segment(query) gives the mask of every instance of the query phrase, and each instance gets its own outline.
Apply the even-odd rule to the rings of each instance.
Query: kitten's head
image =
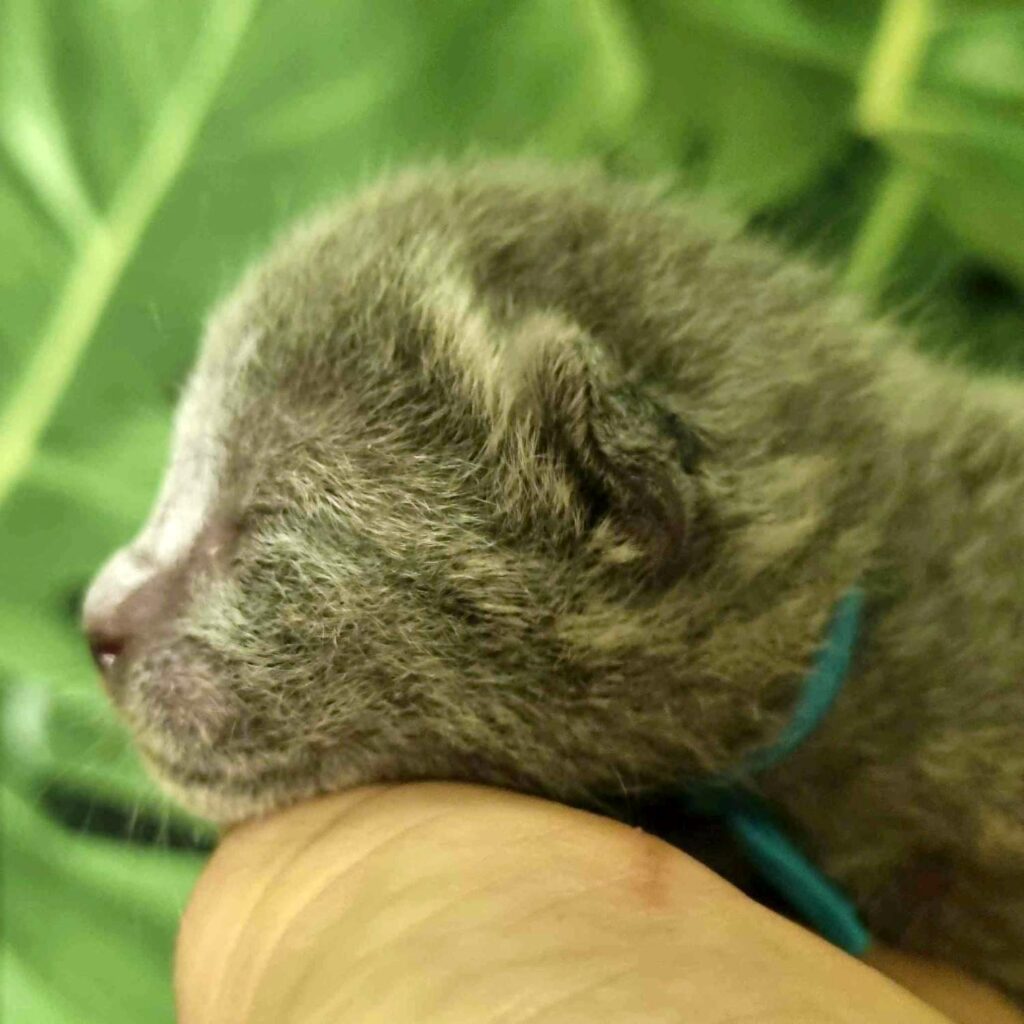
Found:
[[[480,172],[473,176],[415,175],[320,218],[287,238],[214,316],[180,409],[168,478],[151,518],[134,542],[113,557],[90,590],[84,618],[110,690],[156,775],[194,811],[226,822],[317,792],[381,779],[432,777],[475,779],[577,799],[659,782],[736,744],[734,707],[751,697],[721,685],[729,665],[782,664],[778,651],[736,652],[727,606],[750,580],[736,571],[736,542],[723,570],[723,537],[749,516],[727,506],[734,468],[715,446],[713,409],[691,416],[676,387],[683,378],[695,389],[716,373],[720,354],[678,353],[679,284],[709,247],[702,237],[668,236],[646,196],[605,186]],[[810,636],[814,598],[786,612]]]

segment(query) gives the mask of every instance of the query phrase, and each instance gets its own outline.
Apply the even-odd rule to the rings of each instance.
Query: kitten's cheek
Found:
[[[247,712],[223,678],[183,645],[172,643],[148,652],[130,667],[116,703],[140,747],[168,763],[188,762],[198,766],[212,758],[224,758],[248,731]]]

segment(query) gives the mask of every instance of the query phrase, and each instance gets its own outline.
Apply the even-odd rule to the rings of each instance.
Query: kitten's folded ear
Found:
[[[605,546],[607,560],[634,565],[652,579],[668,582],[698,567],[708,543],[705,498],[700,469],[707,445],[695,428],[640,386],[628,381],[614,362],[585,332],[555,315],[537,314],[525,322],[508,341],[498,361],[503,379],[495,381],[501,409],[502,431],[525,436],[539,463],[550,463],[563,481],[568,477],[572,493],[570,512],[592,545]]]

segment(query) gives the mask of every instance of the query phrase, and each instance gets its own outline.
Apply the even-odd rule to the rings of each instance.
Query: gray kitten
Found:
[[[896,328],[864,319],[852,299],[836,299],[825,275],[749,239],[699,205],[665,201],[655,190],[609,183],[598,174],[499,163],[405,174],[323,214],[286,237],[214,316],[179,413],[171,469],[152,517],[136,540],[112,559],[90,590],[84,617],[110,690],[155,775],[190,809],[226,823],[314,794],[384,779],[445,778],[494,783],[596,808],[674,794],[770,744],[786,724],[837,601],[856,583],[866,588],[869,607],[851,678],[825,724],[792,757],[757,780],[820,866],[849,892],[877,935],[910,949],[946,956],[1024,998],[1024,387],[1009,381],[981,380],[919,357]]]

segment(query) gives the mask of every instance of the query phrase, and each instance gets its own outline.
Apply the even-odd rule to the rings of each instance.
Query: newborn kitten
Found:
[[[863,319],[852,300],[833,297],[827,276],[736,233],[704,209],[590,174],[499,163],[402,175],[303,224],[274,249],[215,315],[180,410],[170,473],[149,524],[102,572],[88,595],[84,619],[109,689],[157,778],[191,810],[226,823],[321,792],[385,779],[446,778],[498,784],[602,809],[622,798],[664,800],[770,744],[786,725],[838,598],[860,583],[869,603],[851,678],[825,723],[792,757],[756,780],[819,865],[852,896],[875,934],[904,947],[949,958],[1024,998],[1024,386],[974,378],[919,357],[895,328]]]

